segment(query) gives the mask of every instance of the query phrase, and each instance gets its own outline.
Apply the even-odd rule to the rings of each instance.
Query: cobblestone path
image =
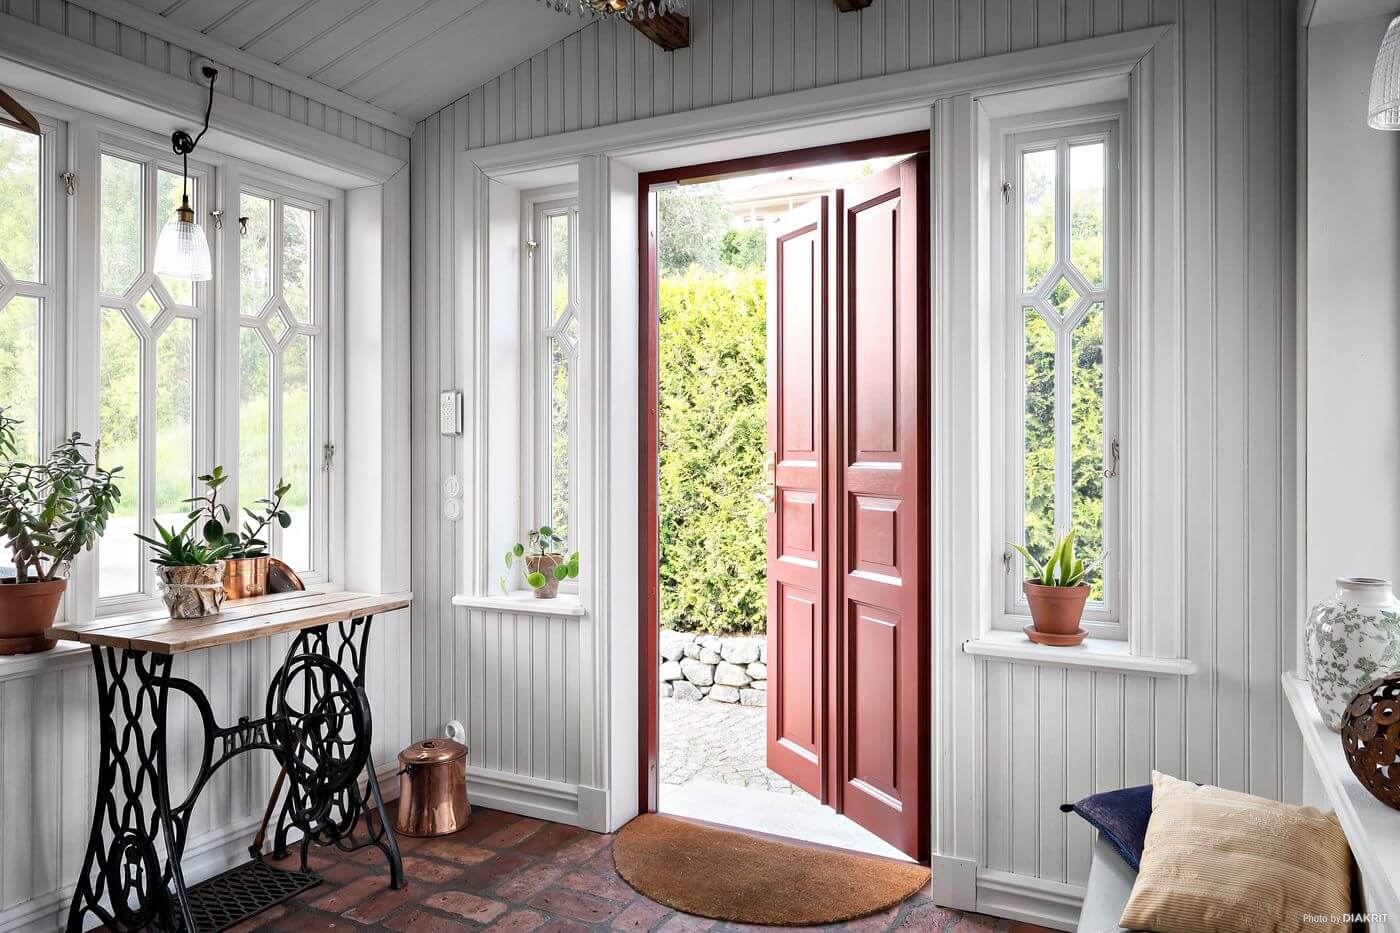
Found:
[[[696,779],[754,788],[811,799],[807,793],[765,767],[766,709],[705,701],[680,700],[664,697],[660,699],[661,732],[661,782],[668,784],[682,785]]]

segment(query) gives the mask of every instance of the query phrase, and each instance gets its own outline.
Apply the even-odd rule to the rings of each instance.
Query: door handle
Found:
[[[760,490],[754,496],[765,501],[767,514],[774,514],[776,510],[775,500],[776,492],[776,475],[775,454],[770,450],[765,457],[763,472],[763,482]]]

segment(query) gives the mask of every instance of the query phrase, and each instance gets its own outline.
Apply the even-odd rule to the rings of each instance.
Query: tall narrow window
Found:
[[[53,162],[53,129],[45,124],[42,137],[0,125],[0,404],[10,416],[24,421],[18,435],[20,461],[36,458],[41,446],[43,362],[43,335],[45,320],[55,295],[51,229],[54,222],[53,187],[58,172]],[[8,555],[0,552],[0,564],[8,561]]]
[[[574,416],[578,374],[577,367],[580,331],[577,274],[578,207],[575,203],[555,202],[537,207],[534,217],[535,262],[534,295],[536,340],[534,350],[536,414],[536,461],[540,466],[537,480],[536,515],[525,519],[532,528],[546,523],[566,536],[571,543],[576,540],[574,514],[576,455]]]
[[[258,500],[272,497],[280,481],[290,485],[282,506],[292,519],[285,527],[276,521],[268,528],[270,550],[305,576],[326,573],[328,527],[323,466],[327,433],[328,354],[325,345],[327,307],[326,282],[326,207],[286,193],[248,189],[241,194],[240,216],[247,219],[240,250],[240,315],[239,366],[240,376],[239,485],[241,506],[261,512]]]
[[[156,275],[153,270],[154,246],[159,227],[179,204],[184,181],[179,167],[162,157],[116,146],[104,149],[100,157],[99,302],[95,318],[99,335],[99,413],[100,463],[107,468],[120,467],[121,501],[100,544],[100,598],[132,596],[152,592],[147,550],[134,536],[136,531],[150,532],[154,520],[166,525],[182,525],[195,474],[210,466],[200,460],[207,446],[197,432],[197,407],[212,391],[212,373],[202,349],[208,315],[208,285]],[[188,192],[198,218],[206,217],[204,199],[209,173],[192,169]]]
[[[1115,265],[1117,125],[1103,124],[1045,133],[1014,135],[1007,146],[1009,209],[1007,264],[1011,450],[1014,455],[1008,521],[1011,541],[1024,540],[1034,554],[1046,555],[1060,536],[1074,530],[1080,557],[1105,556],[1103,564],[1090,577],[1089,621],[1112,622],[1117,619],[1115,537],[1119,446],[1116,427],[1117,393],[1115,347],[1119,278]],[[1019,585],[1025,571],[1018,558],[1009,603],[1024,608]]]

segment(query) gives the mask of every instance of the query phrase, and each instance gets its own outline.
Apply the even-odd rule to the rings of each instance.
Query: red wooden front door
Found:
[[[828,590],[825,489],[828,431],[826,398],[829,198],[822,197],[794,211],[770,230],[768,259],[768,451],[766,464],[769,506],[767,525],[767,631],[769,680],[767,748],[768,766],[811,794],[825,801],[823,750],[827,743],[825,608]]]
[[[926,362],[928,326],[927,156],[917,156],[791,213],[770,236],[770,446],[777,464],[773,509],[769,519],[769,766],[912,857],[928,858],[929,674],[928,372]]]

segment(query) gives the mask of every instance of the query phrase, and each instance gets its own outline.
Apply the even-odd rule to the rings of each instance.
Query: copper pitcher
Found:
[[[450,739],[431,739],[412,745],[399,754],[400,770],[400,794],[394,830],[408,836],[435,836],[453,833],[468,826],[471,811],[466,789],[466,765],[467,747]]]

